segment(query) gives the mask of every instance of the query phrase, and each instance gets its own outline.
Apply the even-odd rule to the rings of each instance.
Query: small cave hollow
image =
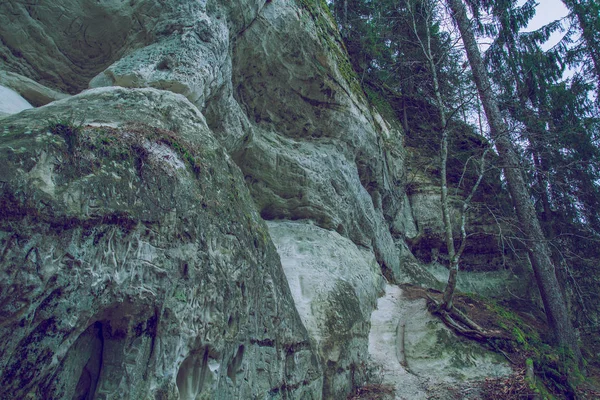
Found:
[[[89,331],[89,342],[86,349],[89,353],[88,361],[82,369],[81,373],[76,385],[74,394],[72,398],[74,400],[89,400],[93,399],[100,375],[102,364],[103,343],[102,330],[102,324],[98,322],[89,327],[86,331]]]
[[[100,319],[88,326],[85,331],[81,333],[69,350],[45,390],[50,398],[56,398],[78,400],[92,400],[102,391],[116,391],[119,383],[114,378],[125,375],[127,380],[135,376],[142,376],[152,357],[156,333],[156,316],[145,312],[133,316],[126,310],[117,307],[105,312],[104,316],[111,315],[110,319]]]
[[[192,352],[181,364],[177,373],[176,382],[179,393],[180,400],[195,400],[204,392],[210,392],[217,377],[220,365],[218,354],[207,345],[198,351]]]
[[[66,355],[56,373],[52,378],[50,386],[45,389],[46,393],[52,398],[58,398],[78,400],[89,400],[93,399],[100,379],[102,365],[104,342],[102,333],[103,329],[102,323],[96,322],[91,325],[79,336]]]
[[[237,378],[237,375],[243,372],[241,367],[244,355],[245,349],[244,345],[240,345],[235,355],[229,365],[228,364],[227,373],[228,377],[235,383]]]

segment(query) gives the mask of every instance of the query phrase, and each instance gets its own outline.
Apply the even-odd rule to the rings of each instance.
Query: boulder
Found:
[[[102,88],[93,90],[3,119],[0,125],[0,177],[0,263],[0,398],[109,398],[142,399],[321,398],[322,385],[321,367],[297,312],[268,230],[254,207],[240,171],[211,134],[201,113],[183,96],[153,89]]]
[[[37,107],[45,105],[53,101],[68,97],[69,95],[65,94],[42,85],[24,76],[18,74],[0,70],[0,85],[4,86],[11,89],[16,92],[34,107]]]
[[[323,365],[324,379],[323,398],[339,399],[346,398],[351,388],[362,384],[366,378],[365,361],[368,357],[368,342],[371,314],[375,308],[378,296],[383,293],[384,280],[373,254],[364,248],[357,247],[354,243],[333,231],[328,231],[312,224],[284,221],[269,221],[268,226],[271,237],[277,248],[298,311]]]

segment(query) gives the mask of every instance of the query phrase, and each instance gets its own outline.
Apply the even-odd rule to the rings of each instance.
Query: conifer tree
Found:
[[[561,0],[571,12],[569,16],[574,25],[579,25],[579,31],[581,35],[579,42],[575,48],[569,50],[575,62],[583,63],[585,69],[590,76],[594,77],[595,85],[597,89],[597,100],[600,104],[600,2],[593,0]]]
[[[519,7],[516,2],[508,0],[485,2],[487,15],[491,16],[496,36],[486,55],[492,78],[499,90],[500,107],[505,117],[514,120],[513,125],[521,127],[520,142],[527,144],[524,149],[523,167],[529,173],[528,182],[545,235],[551,246],[552,258],[565,293],[574,301],[579,324],[588,320],[588,307],[593,307],[599,300],[594,290],[582,290],[580,283],[589,274],[590,266],[597,262],[597,255],[592,250],[600,240],[598,210],[600,206],[599,172],[598,123],[597,109],[588,96],[595,89],[579,74],[565,80],[562,75],[570,50],[559,45],[544,52],[540,46],[562,25],[553,22],[533,32],[520,32],[532,16],[535,4],[528,2]]]
[[[581,361],[581,354],[573,326],[570,319],[565,301],[556,276],[549,249],[535,209],[530,196],[529,189],[521,171],[522,162],[501,116],[487,72],[464,3],[460,0],[447,0],[452,15],[460,31],[467,55],[490,128],[491,135],[495,142],[496,148],[504,166],[504,172],[514,206],[527,242],[527,247],[536,280],[544,306],[548,322],[554,333],[558,344],[572,351],[576,360]]]

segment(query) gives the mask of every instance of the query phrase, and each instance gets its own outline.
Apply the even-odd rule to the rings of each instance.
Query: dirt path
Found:
[[[372,363],[380,367],[381,383],[394,386],[396,391],[396,399],[410,399],[419,400],[428,398],[422,379],[410,373],[401,365],[397,355],[397,330],[398,324],[410,310],[401,306],[405,303],[401,301],[402,291],[397,285],[386,285],[385,295],[379,298],[377,308],[371,315],[371,329],[369,337],[369,351]],[[411,302],[411,306],[415,306],[416,302]]]
[[[371,314],[371,329],[369,337],[369,346],[370,360],[375,371],[375,380],[395,388],[395,400],[448,399],[456,398],[457,392],[461,392],[460,398],[477,398],[476,382],[486,377],[499,376],[511,373],[511,369],[495,355],[486,351],[474,343],[458,338],[439,321],[428,313],[424,299],[408,299],[403,297],[401,287],[387,284],[385,290],[385,295],[378,299],[377,309]],[[401,365],[403,345],[406,346],[405,355],[407,362],[407,369]],[[399,324],[405,324],[404,341],[398,328]],[[464,389],[473,392],[465,396]]]

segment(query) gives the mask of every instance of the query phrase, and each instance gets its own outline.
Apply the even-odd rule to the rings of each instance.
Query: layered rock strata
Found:
[[[385,121],[367,102],[327,7],[322,0],[178,0],[143,0],[135,2],[80,0],[26,3],[10,0],[0,3],[0,84],[22,95],[35,108],[0,120],[1,184],[0,259],[0,349],[0,394],[39,397],[48,392],[56,398],[292,398],[344,398],[354,385],[364,383],[370,323],[384,280],[436,283],[433,276],[421,270],[403,239],[414,238],[423,222],[406,192],[402,130]]]
[[[212,136],[201,113],[182,96],[153,89],[102,88],[4,119],[0,136],[1,167],[0,244],[1,251],[0,398],[159,398],[163,399],[320,398],[322,380],[319,364],[297,313],[268,230],[254,207],[239,170]],[[81,116],[82,120],[67,122],[71,115]]]

